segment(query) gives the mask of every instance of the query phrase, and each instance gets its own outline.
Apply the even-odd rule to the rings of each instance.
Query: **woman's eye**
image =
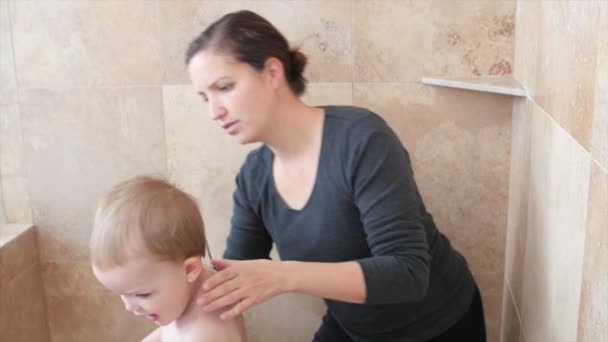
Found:
[[[150,293],[142,293],[140,294],[139,294],[134,295],[138,298],[144,298],[144,299],[149,297],[152,294]]]
[[[225,92],[229,91],[233,88],[233,84],[227,84],[229,85],[225,85],[220,87],[219,88],[220,91]]]

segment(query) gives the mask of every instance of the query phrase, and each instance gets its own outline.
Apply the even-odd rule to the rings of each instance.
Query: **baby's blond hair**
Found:
[[[203,256],[205,252],[204,224],[196,202],[191,196],[161,178],[149,176],[138,176],[115,185],[102,199],[96,211],[90,245],[92,263],[97,267],[104,268],[123,265],[135,257],[150,256],[172,261],[180,262],[192,256]]]

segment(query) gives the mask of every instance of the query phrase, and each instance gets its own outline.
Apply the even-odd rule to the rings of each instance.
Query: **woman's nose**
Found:
[[[215,100],[209,99],[209,106],[208,108],[210,117],[214,120],[216,120],[220,118],[226,114],[226,109],[219,101]]]

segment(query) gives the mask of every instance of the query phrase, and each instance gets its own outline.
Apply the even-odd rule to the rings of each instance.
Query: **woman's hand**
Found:
[[[203,283],[203,293],[196,302],[202,306],[204,311],[211,312],[223,308],[231,308],[221,313],[220,318],[224,320],[229,320],[255,305],[259,304],[287,291],[287,281],[288,277],[283,270],[281,262],[261,259],[244,261],[228,260],[213,260],[213,266],[220,271],[214,274]]]

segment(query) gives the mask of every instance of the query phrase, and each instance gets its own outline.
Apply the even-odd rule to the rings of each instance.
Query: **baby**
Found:
[[[205,313],[195,303],[201,284],[213,271],[202,263],[206,245],[203,221],[195,201],[192,197],[160,178],[140,176],[118,184],[103,198],[96,212],[90,245],[93,272],[100,283],[120,296],[127,310],[154,322],[160,327],[145,338],[144,342],[162,341],[197,342],[209,341],[216,342],[242,342],[247,341],[242,317],[227,321],[219,319],[216,313]]]

